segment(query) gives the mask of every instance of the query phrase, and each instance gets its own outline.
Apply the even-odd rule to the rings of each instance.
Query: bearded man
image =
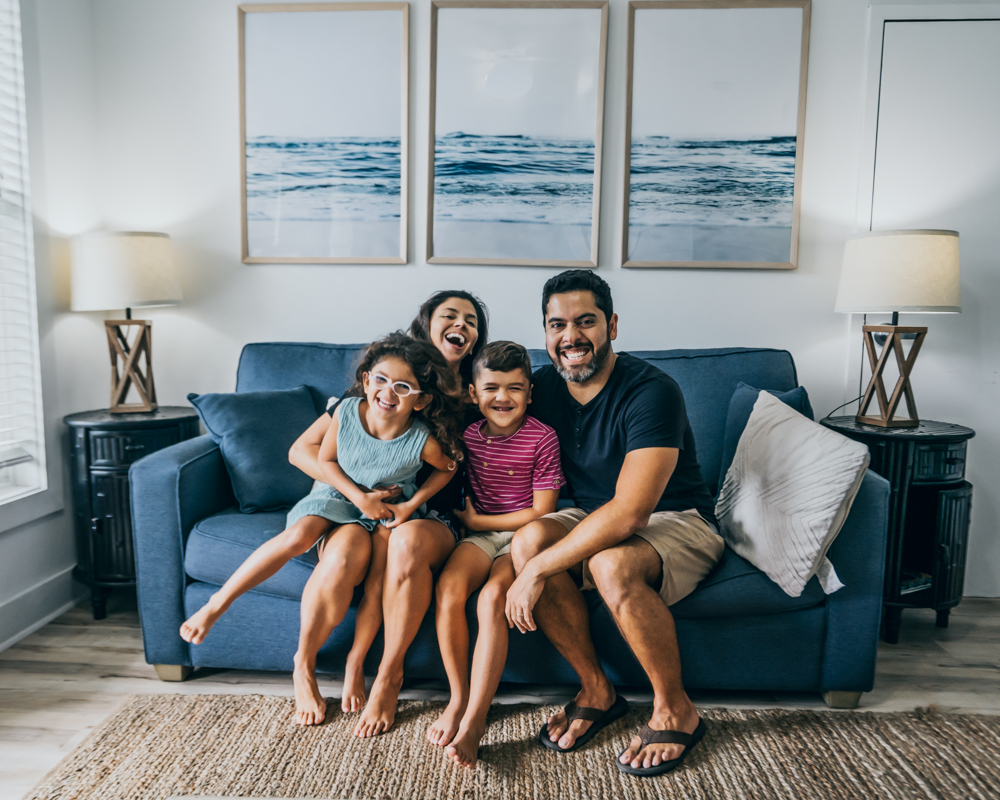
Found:
[[[641,776],[661,774],[677,766],[704,734],[705,726],[684,690],[674,622],[668,607],[690,593],[721,557],[724,546],[715,526],[714,503],[702,477],[681,391],[674,379],[637,357],[612,351],[619,327],[608,284],[590,270],[571,270],[549,279],[543,290],[542,306],[547,351],[552,363],[534,373],[531,414],[556,430],[560,441],[562,466],[574,504],[529,524],[516,533],[511,547],[517,578],[508,593],[506,611],[509,623],[523,632],[540,628],[578,674],[582,687],[574,701],[552,717],[538,735],[542,744],[560,753],[581,748],[604,726],[623,715],[628,708],[603,671],[590,636],[588,607],[580,590],[596,589],[608,606],[622,634],[648,676],[655,694],[652,717],[617,760],[619,770]]]

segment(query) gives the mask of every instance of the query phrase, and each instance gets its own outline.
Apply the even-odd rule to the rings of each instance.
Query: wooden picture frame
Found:
[[[304,3],[239,5],[238,12],[240,119],[241,238],[242,262],[249,264],[406,264],[408,260],[409,82],[409,2],[348,2],[344,3]],[[288,235],[290,250],[323,250],[321,225],[327,225],[329,232],[325,247],[331,252],[325,254],[263,253],[255,244],[248,213],[247,45],[246,41],[248,17],[260,18],[264,15],[283,15],[308,13],[381,12],[398,11],[401,15],[399,92],[400,96],[398,246],[391,246],[396,223],[385,213],[395,205],[377,198],[369,198],[369,209],[362,209],[363,220],[337,218],[332,208],[329,220],[317,219],[317,227],[298,226],[304,232],[297,241],[293,232]],[[394,138],[380,135],[301,137],[318,147],[323,138],[333,148],[332,140],[368,139],[357,146],[378,146],[377,140],[383,140],[381,151],[373,151],[382,173],[374,175],[371,180],[393,181],[395,175]],[[326,177],[328,184],[335,182],[336,155],[330,152],[330,175],[317,175],[318,180]],[[352,76],[365,66],[351,62]],[[323,50],[330,58],[340,51],[332,47]],[[277,189],[279,211],[284,189]],[[314,196],[310,201],[314,206],[323,202]],[[368,253],[364,251],[383,249],[387,252]],[[274,228],[283,224],[279,215]],[[341,254],[330,254],[338,249],[346,250]],[[368,96],[377,96],[378,92],[369,92]],[[375,196],[377,188],[367,193]],[[361,201],[356,200],[354,212]]]
[[[426,261],[435,264],[570,267],[597,267],[598,252],[609,0],[571,0],[556,2],[549,0],[432,0],[431,15]],[[439,115],[444,104],[439,96],[440,15],[455,10],[510,10],[512,28],[516,23],[532,30],[531,36],[541,37],[540,26],[526,24],[526,11],[541,10],[558,14],[573,10],[599,10],[599,21],[588,19],[587,37],[595,38],[592,68],[594,102],[593,143],[588,145],[586,139],[564,138],[579,148],[574,163],[579,165],[574,177],[566,178],[567,194],[583,196],[583,176],[591,173],[588,223],[578,221],[584,219],[583,198],[576,204],[569,221],[550,221],[570,206],[542,210],[537,220],[503,219],[502,200],[495,200],[493,210],[478,211],[489,218],[477,220],[438,220],[437,191],[441,174],[437,163],[439,159],[438,136],[455,136],[454,131],[440,129]],[[494,130],[486,134],[471,134],[469,138],[479,138],[485,146],[486,139],[524,140],[524,146],[544,147],[555,139],[548,134],[502,134]],[[543,75],[535,98],[525,102],[539,103],[542,89],[550,90],[555,81]],[[506,80],[516,84],[526,68],[514,64]],[[533,58],[523,55],[504,61],[494,60],[493,71],[520,58],[527,64]],[[592,170],[585,173],[586,147],[593,147]],[[487,38],[501,26],[479,26]],[[497,72],[491,71],[481,80],[486,90]],[[506,146],[511,159],[517,159],[516,146]],[[527,199],[521,207],[508,206],[523,217]],[[534,40],[520,49],[527,51],[538,43]],[[539,163],[552,163],[558,159],[539,158]],[[565,47],[554,34],[553,46]],[[529,74],[527,94],[535,86]],[[488,113],[499,116],[496,105]],[[506,174],[517,176],[516,166]],[[543,191],[540,176],[537,194]],[[499,98],[515,100],[524,95]],[[590,224],[589,231],[582,231],[583,224]],[[588,56],[573,56],[583,62]],[[588,137],[581,124],[580,132]],[[470,186],[476,176],[468,178]],[[488,180],[505,180],[499,176]]]
[[[654,268],[797,269],[806,102],[811,0],[629,0],[628,13],[623,213],[621,257],[623,267]],[[692,93],[677,102],[678,116],[692,127],[719,125],[716,134],[686,137],[663,135],[643,133],[647,140],[659,139],[642,152],[644,172],[635,168],[634,123],[637,104],[647,102],[650,108],[664,108],[649,102],[652,92],[666,92],[672,75],[660,69],[655,90],[644,89],[645,96],[636,98],[637,13],[730,10],[741,12],[740,20],[746,22],[754,12],[775,9],[801,10],[800,26],[793,15],[781,13],[781,31],[801,27],[800,37],[793,42],[781,37],[781,49],[758,45],[761,60],[782,58],[780,77],[790,88],[797,76],[797,92],[786,98],[783,114],[771,113],[771,121],[783,118],[781,131],[750,131],[752,113],[728,110],[722,98],[713,108],[711,91]],[[694,185],[699,180],[711,190],[710,178],[701,177],[713,156],[703,155],[713,149],[718,163],[728,154],[737,181],[745,181],[738,191],[724,197],[723,180],[717,180],[719,209],[729,205],[728,212],[710,209],[711,199]],[[700,41],[690,33],[709,18],[688,15],[683,23],[692,29],[678,34],[708,61],[718,62],[718,54],[725,49],[722,41]],[[723,85],[720,94],[730,91],[724,78],[704,74],[694,62],[678,77],[676,91],[696,73],[700,79]],[[633,208],[635,175],[665,175],[659,184],[654,177],[646,179],[646,193],[634,192],[651,211]],[[734,24],[735,14],[727,20],[720,16],[718,21],[729,25],[728,35],[753,36]],[[775,179],[768,158],[782,158],[783,177]],[[782,130],[793,123],[786,102],[795,99],[794,138]],[[695,166],[692,156],[680,152],[683,146],[696,153],[702,141],[702,164]],[[789,182],[787,174],[789,142],[794,147],[793,174]],[[660,41],[658,59],[679,51]],[[758,15],[754,21],[765,26],[779,17]],[[761,91],[774,110],[777,92]],[[755,179],[766,192],[747,192]],[[791,188],[790,220],[786,201],[787,192],[783,185]],[[749,72],[731,77],[747,82]],[[720,133],[727,124],[732,126],[733,134]],[[747,222],[748,215],[754,215],[760,222]],[[749,128],[745,131],[736,130],[738,123]],[[740,196],[760,200],[756,205]]]

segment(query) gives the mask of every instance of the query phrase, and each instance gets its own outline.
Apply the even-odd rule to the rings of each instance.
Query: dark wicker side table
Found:
[[[135,571],[128,476],[129,466],[144,456],[199,434],[198,414],[190,407],[161,407],[150,413],[112,414],[105,410],[85,412],[63,418],[70,431],[72,484],[78,561],[73,577],[90,588],[94,619],[103,619],[106,614],[106,593],[113,587],[135,586]]]
[[[822,419],[821,424],[868,446],[871,454],[870,468],[891,483],[888,529],[886,571],[883,595],[884,609],[884,638],[887,643],[898,643],[903,608],[930,608],[937,611],[937,627],[947,627],[951,608],[959,604],[963,594],[968,534],[973,486],[964,480],[967,442],[976,435],[974,430],[958,425],[926,420],[912,428],[884,428],[858,423],[852,415]]]

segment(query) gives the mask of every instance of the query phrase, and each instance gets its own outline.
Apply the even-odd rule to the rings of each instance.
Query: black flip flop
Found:
[[[628,702],[619,694],[612,706],[606,710],[590,707],[580,707],[573,700],[564,707],[567,719],[567,726],[577,719],[588,720],[594,723],[568,748],[563,748],[549,738],[547,725],[543,726],[539,733],[539,740],[546,748],[562,753],[567,753],[577,750],[585,745],[603,728],[626,714],[629,709]]]
[[[695,731],[690,734],[684,732],[672,730],[653,730],[646,724],[640,729],[639,736],[641,743],[640,751],[644,747],[651,743],[659,743],[682,744],[685,748],[679,757],[647,768],[641,767],[633,767],[629,764],[623,764],[620,760],[623,750],[616,761],[616,765],[621,772],[640,777],[650,777],[663,774],[676,768],[703,737],[707,729],[705,721],[699,718],[699,723]]]

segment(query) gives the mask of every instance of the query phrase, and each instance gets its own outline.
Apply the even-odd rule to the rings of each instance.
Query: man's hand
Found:
[[[400,496],[401,489],[395,485],[365,492],[356,507],[369,519],[379,521],[393,518],[394,514],[393,509],[385,502]]]
[[[545,581],[534,573],[529,562],[508,590],[505,611],[509,628],[517,627],[521,634],[538,629],[533,618],[532,611],[539,598],[544,587]]]

